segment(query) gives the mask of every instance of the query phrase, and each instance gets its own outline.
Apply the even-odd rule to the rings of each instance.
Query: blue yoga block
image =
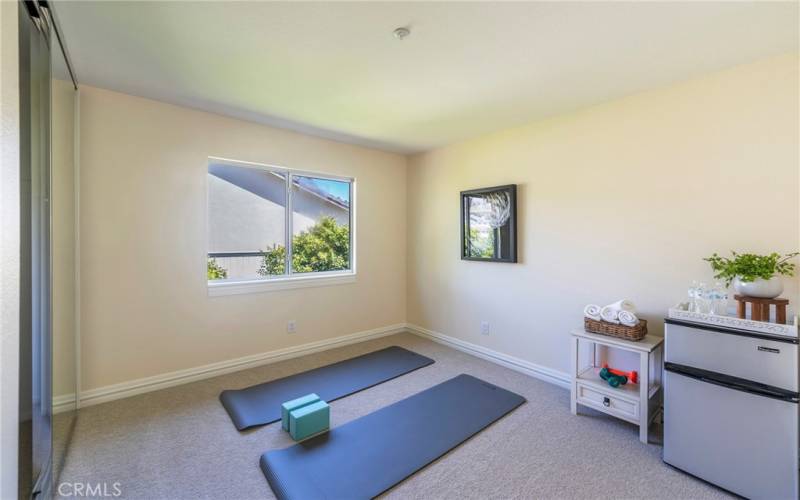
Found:
[[[330,407],[325,401],[318,401],[313,403],[291,411],[289,414],[289,433],[294,440],[299,441],[328,430],[330,422]]]
[[[289,432],[289,413],[294,410],[298,409],[321,400],[318,395],[312,393],[290,401],[282,403],[281,407],[282,423],[282,427],[285,431]]]

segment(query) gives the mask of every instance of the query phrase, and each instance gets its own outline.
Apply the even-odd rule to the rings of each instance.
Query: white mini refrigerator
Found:
[[[666,318],[665,339],[664,407],[664,438],[663,459],[669,465],[737,494],[754,499],[798,499],[798,456],[800,419],[798,409],[798,339]]]

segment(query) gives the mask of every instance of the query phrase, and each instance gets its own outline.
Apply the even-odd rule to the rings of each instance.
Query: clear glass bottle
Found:
[[[723,316],[727,314],[727,304],[728,298],[727,289],[721,282],[716,282],[712,291],[712,297],[711,314]]]

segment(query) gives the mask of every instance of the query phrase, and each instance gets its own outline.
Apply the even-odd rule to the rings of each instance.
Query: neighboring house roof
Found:
[[[321,189],[313,183],[313,181],[307,177],[293,177],[293,185],[303,190],[321,198],[328,202],[338,206],[339,207],[345,209],[349,209],[349,201],[343,199],[329,193]]]
[[[284,246],[286,237],[286,191],[285,174],[264,169],[239,167],[222,164],[210,164],[208,171],[208,250],[210,254],[257,253],[276,244]],[[290,224],[295,235],[313,226],[324,216],[332,217],[341,225],[350,225],[350,214],[348,203],[330,194],[324,185],[315,185],[314,178],[299,176],[293,177],[293,207]],[[232,267],[228,270],[232,272],[236,269]],[[344,196],[346,191],[339,192]]]
[[[271,189],[264,185],[263,179],[267,175],[279,178],[283,182],[284,174],[255,168],[242,167],[220,164],[212,164],[209,168],[209,173],[266,199],[270,199],[274,197]],[[313,182],[313,178],[302,176],[294,176],[292,184],[301,190],[317,197],[341,209],[349,210],[349,202],[321,189]]]

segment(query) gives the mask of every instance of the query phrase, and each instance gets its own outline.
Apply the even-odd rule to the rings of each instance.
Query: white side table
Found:
[[[648,443],[648,426],[660,412],[663,362],[663,337],[648,334],[645,338],[637,342],[587,332],[581,328],[571,331],[571,361],[572,367],[571,412],[576,416],[578,403],[638,425],[640,441]],[[630,383],[614,388],[599,376],[600,368],[598,364],[597,345],[637,353],[639,357],[638,384]],[[588,344],[590,356],[590,365],[581,363],[581,344]]]

